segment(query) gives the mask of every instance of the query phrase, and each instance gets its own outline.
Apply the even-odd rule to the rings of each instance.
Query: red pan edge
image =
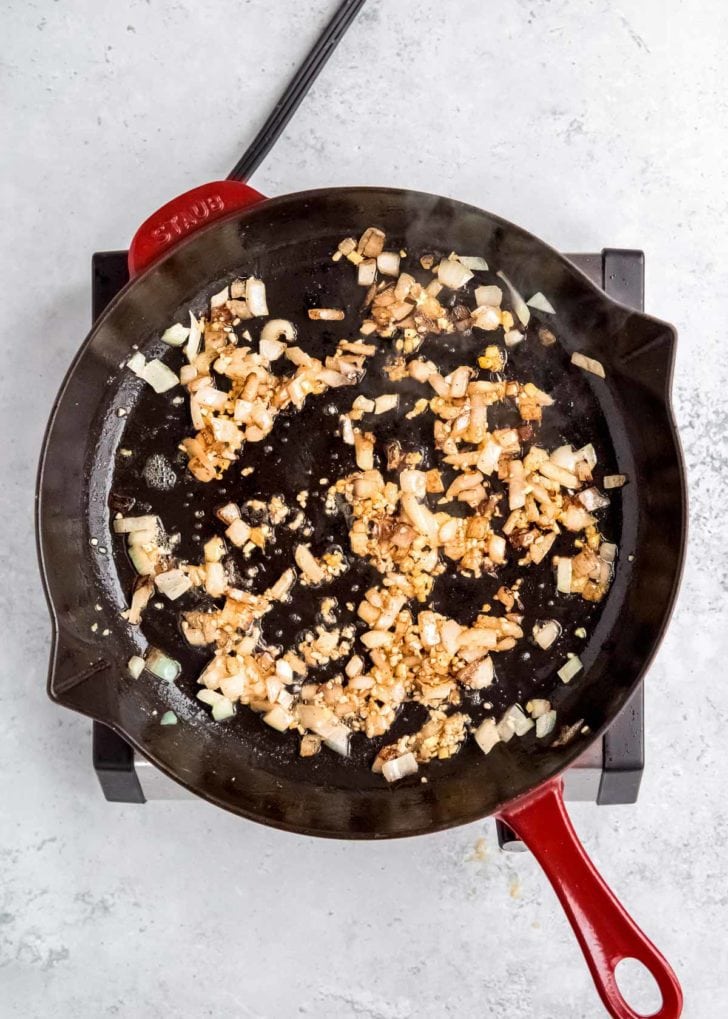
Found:
[[[497,815],[512,828],[535,855],[558,897],[580,945],[603,1003],[614,1019],[647,1019],[631,1008],[620,993],[615,976],[615,968],[622,959],[635,958],[647,968],[657,982],[663,1003],[652,1019],[678,1019],[682,1012],[683,998],[679,983],[669,964],[627,913],[602,879],[578,838],[565,808],[562,778],[556,777],[540,784],[533,790],[502,808]],[[230,213],[263,202],[266,197],[242,182],[222,181],[202,185],[171,200],[148,218],[133,237],[129,252],[129,268],[132,276],[139,274],[190,233]]]
[[[163,254],[192,232],[228,214],[265,201],[266,197],[243,182],[227,180],[201,185],[176,197],[157,210],[143,222],[130,243],[128,260],[130,275],[135,276],[147,268]]]

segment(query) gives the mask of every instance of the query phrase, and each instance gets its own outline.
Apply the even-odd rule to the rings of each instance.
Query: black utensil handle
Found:
[[[341,39],[366,0],[343,0],[333,17],[325,28],[256,137],[228,176],[229,180],[247,181],[273,146],[313,84]]]

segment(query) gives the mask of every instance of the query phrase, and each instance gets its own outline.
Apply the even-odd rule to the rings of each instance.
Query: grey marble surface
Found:
[[[6,0],[2,13],[2,395],[2,668],[0,678],[0,1018],[98,1019],[102,1016],[390,1019],[492,1016],[501,1019],[592,1019],[603,1014],[574,940],[532,858],[499,856],[490,822],[399,844],[322,843],[268,831],[196,802],[119,806],[104,803],[90,767],[89,722],[54,707],[44,695],[49,627],[35,566],[32,506],[35,465],[46,414],[59,382],[89,323],[89,257],[92,250],[124,246],[139,221],[170,196],[227,172],[330,12],[330,0],[227,0],[223,2]],[[381,183],[441,192],[490,208],[568,251],[632,245],[647,251],[648,309],[675,324],[681,333],[674,396],[691,479],[692,525],[687,568],[677,613],[647,682],[647,768],[638,807],[574,807],[575,823],[604,873],[675,965],[686,989],[686,1017],[708,1019],[728,1013],[728,939],[725,661],[728,558],[717,530],[727,495],[725,305],[728,288],[725,172],[728,132],[724,49],[728,18],[723,2],[530,0],[502,3],[372,0],[254,183],[270,194],[325,184]]]

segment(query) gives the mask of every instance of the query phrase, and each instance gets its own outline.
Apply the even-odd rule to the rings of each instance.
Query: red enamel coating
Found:
[[[264,196],[243,182],[226,180],[201,185],[171,200],[150,216],[138,229],[130,245],[128,258],[130,275],[133,276],[141,272],[187,235],[233,210],[245,208],[264,200]]]
[[[648,969],[656,981],[662,996],[662,1004],[653,1019],[678,1019],[682,1012],[683,997],[677,978],[665,959],[629,916],[602,879],[578,839],[565,808],[561,778],[546,783],[507,807],[499,815],[527,845],[541,865],[564,909],[581,947],[604,1005],[613,1019],[647,1019],[629,1006],[619,991],[615,978],[615,968],[623,958],[635,958]]]

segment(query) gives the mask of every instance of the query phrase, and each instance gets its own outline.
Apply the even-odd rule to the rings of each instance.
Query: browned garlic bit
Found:
[[[446,759],[457,753],[467,736],[467,725],[470,717],[461,713],[448,715],[440,711],[432,711],[428,720],[417,733],[403,737],[395,743],[385,746],[376,757],[372,769],[376,772],[383,772],[389,763],[395,763],[410,755],[414,758],[415,766],[419,763],[426,763],[434,759]],[[404,776],[395,771],[394,780]],[[384,772],[389,781],[393,779]]]
[[[301,757],[317,755],[323,746],[346,756],[352,732],[384,738],[405,704],[414,701],[428,712],[423,726],[380,748],[372,767],[390,783],[416,773],[420,765],[456,755],[471,730],[482,752],[531,732],[539,740],[555,732],[557,711],[544,697],[513,705],[475,726],[469,713],[487,688],[498,685],[497,658],[525,641],[546,652],[565,632],[555,619],[530,619],[524,636],[523,576],[501,583],[496,579],[505,566],[528,568],[553,556],[553,599],[576,595],[590,603],[603,599],[611,581],[618,548],[601,537],[597,515],[610,501],[592,481],[597,459],[593,446],[546,448],[533,439],[553,399],[531,381],[504,377],[511,349],[526,340],[531,310],[507,277],[498,272],[501,285],[471,285],[475,273],[489,269],[482,257],[426,254],[404,269],[408,255],[372,225],[357,238],[344,238],[332,256],[365,290],[360,336],[339,339],[323,361],[307,353],[305,329],[287,320],[269,318],[265,284],[254,277],[236,280],[212,297],[208,316],[169,329],[164,342],[183,347],[187,358],[179,377],[188,394],[194,434],[182,442],[191,473],[202,483],[219,479],[248,442],[261,442],[270,433],[279,414],[333,388],[357,386],[385,339],[392,356],[383,368],[383,389],[374,397],[356,393],[347,412],[333,407],[335,428],[356,469],[338,477],[317,477],[288,504],[280,494],[242,504],[230,500],[216,509],[218,532],[206,540],[200,564],[176,560],[157,516],[117,518],[113,529],[128,536],[129,554],[139,575],[126,618],[135,625],[155,589],[173,603],[192,589],[204,591],[214,606],[182,611],[181,628],[190,645],[210,648],[213,655],[199,678],[199,697],[219,720],[231,716],[237,703],[251,707],[272,729],[299,733]],[[363,596],[333,597],[326,588],[350,567],[342,549],[319,543],[306,511],[317,481],[324,487],[326,515],[345,514],[350,555],[372,566],[378,579]],[[239,587],[228,559],[232,549],[245,558],[275,543],[277,526],[295,533],[292,563],[268,589],[257,594]],[[426,607],[440,576],[449,572],[465,578],[492,577],[494,593],[469,625]],[[261,622],[277,603],[286,602],[295,584],[317,589],[308,593],[320,605],[315,627],[298,635],[290,648],[267,646]],[[483,331],[489,341],[473,359],[443,374],[435,361],[415,355],[426,338],[445,334],[477,336]],[[420,428],[428,450],[407,449],[404,437],[391,438],[393,421],[411,422],[428,413]],[[555,681],[568,684],[582,669],[580,658],[562,652],[554,663]],[[336,324],[347,317],[342,307],[307,308],[308,320]],[[258,350],[239,324],[265,317]],[[600,363],[577,352],[571,359],[576,366],[603,377]],[[560,534],[574,544],[574,555],[551,554]],[[603,478],[603,488],[618,489],[627,477],[616,473]],[[557,342],[549,328],[535,326],[544,348]],[[529,303],[534,310],[554,311],[539,293]],[[499,411],[509,413],[510,428],[491,424]],[[319,670],[330,665],[339,672],[322,682]],[[421,394],[413,401],[400,395],[407,386]],[[558,736],[561,741],[574,737],[581,723]]]
[[[285,320],[272,320],[264,325],[258,351],[253,350],[248,341],[241,345],[234,326],[253,317],[268,315],[264,281],[250,277],[246,280],[236,280],[212,299],[209,319],[194,320],[194,342],[190,338],[185,349],[189,363],[181,369],[180,380],[189,393],[194,436],[184,439],[181,448],[187,453],[189,469],[198,480],[208,482],[220,477],[238,457],[245,442],[260,442],[271,432],[277,415],[289,406],[301,410],[308,395],[318,395],[333,387],[353,385],[361,378],[366,354],[341,348],[323,362],[309,355],[300,347],[285,344],[296,337],[295,325]],[[335,321],[344,318],[344,312],[333,309],[309,309],[309,318]],[[281,357],[289,361],[296,370],[290,374],[276,375],[270,371],[271,362]],[[230,381],[228,392],[216,387],[212,372]]]

